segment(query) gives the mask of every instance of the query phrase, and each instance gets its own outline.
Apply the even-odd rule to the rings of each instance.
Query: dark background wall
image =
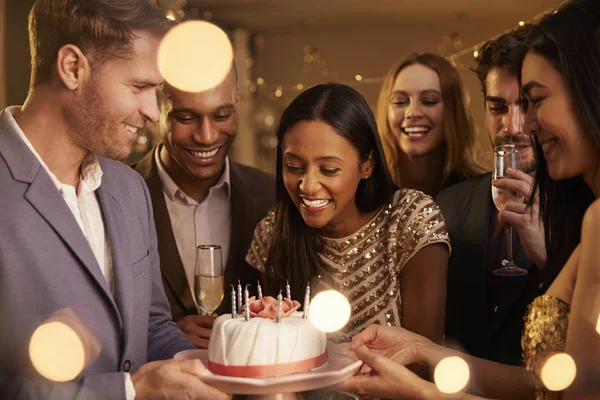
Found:
[[[26,97],[29,84],[30,67],[29,66],[29,49],[27,27],[27,16],[35,0],[7,0],[5,4],[4,29],[5,46],[4,50],[5,92],[5,100],[6,105],[22,104]]]

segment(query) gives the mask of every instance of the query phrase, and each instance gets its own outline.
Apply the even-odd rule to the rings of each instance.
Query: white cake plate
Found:
[[[260,395],[267,395],[271,394],[277,396],[253,397],[263,399],[269,398],[278,399],[295,398],[286,394],[301,392],[318,389],[338,384],[344,381],[357,373],[363,361],[356,361],[346,354],[345,350],[347,346],[335,344],[327,341],[328,360],[325,365],[313,371],[269,378],[251,378],[233,377],[213,374],[201,377],[204,382],[226,393],[233,394]],[[208,350],[196,349],[198,350],[185,350],[175,355],[174,359],[200,359],[204,365],[208,364]]]

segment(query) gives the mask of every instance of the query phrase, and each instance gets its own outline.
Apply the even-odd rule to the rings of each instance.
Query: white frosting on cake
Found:
[[[210,337],[208,353],[210,362],[228,366],[256,366],[284,364],[302,361],[320,356],[325,353],[327,340],[325,333],[317,331],[308,319],[302,319],[302,312],[295,312],[291,315],[282,319],[279,323],[272,319],[257,317],[253,317],[247,322],[242,314],[233,320],[230,314],[222,315],[215,320]]]

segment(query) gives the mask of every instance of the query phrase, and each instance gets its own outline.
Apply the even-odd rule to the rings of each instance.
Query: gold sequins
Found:
[[[530,305],[528,312],[525,317],[525,325],[521,341],[525,363],[527,370],[533,372],[536,378],[536,400],[558,400],[563,398],[563,391],[551,391],[545,388],[539,377],[539,370],[546,359],[554,353],[564,351],[566,343],[570,306],[558,299],[547,295],[538,296]]]

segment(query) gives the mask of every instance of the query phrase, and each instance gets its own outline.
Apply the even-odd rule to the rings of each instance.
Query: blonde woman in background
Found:
[[[469,117],[465,108],[461,78],[456,69],[443,57],[429,53],[412,55],[396,65],[389,71],[383,83],[379,96],[377,111],[377,121],[389,169],[395,183],[401,187],[417,189],[433,197],[443,188],[483,172],[473,159],[472,150],[474,142],[474,136]]]

